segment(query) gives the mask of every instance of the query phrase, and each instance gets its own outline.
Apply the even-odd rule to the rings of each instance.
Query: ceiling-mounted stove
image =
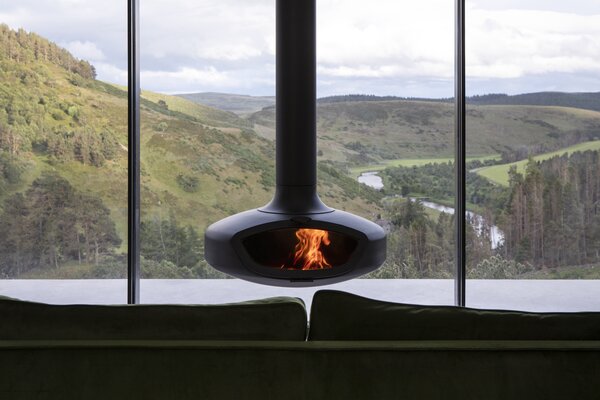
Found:
[[[384,262],[386,255],[386,234],[380,226],[359,216],[327,207],[317,196],[316,77],[316,0],[276,0],[276,190],[273,200],[263,207],[247,211],[228,217],[209,226],[205,233],[205,259],[215,268],[230,275],[253,282],[279,286],[314,286],[344,281],[375,270]]]

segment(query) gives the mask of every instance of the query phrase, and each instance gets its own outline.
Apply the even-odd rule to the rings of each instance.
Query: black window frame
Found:
[[[128,0],[128,6],[128,230],[127,303],[137,305],[140,301],[140,71],[139,0]],[[455,305],[465,307],[466,294],[466,160],[465,67],[465,0],[455,0],[455,108],[455,222]]]

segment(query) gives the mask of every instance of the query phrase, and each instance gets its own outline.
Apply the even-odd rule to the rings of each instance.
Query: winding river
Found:
[[[378,174],[378,172],[364,172],[358,177],[358,181],[377,190],[381,190],[384,186],[382,178]],[[504,240],[504,234],[497,226],[493,225],[490,228],[490,240],[492,249],[497,248]],[[467,210],[467,216],[471,222],[481,234],[485,226],[485,220],[482,216]],[[428,201],[420,200],[419,200],[423,206],[442,212],[449,214],[454,214],[454,208]],[[414,198],[411,198],[411,201],[418,201]]]

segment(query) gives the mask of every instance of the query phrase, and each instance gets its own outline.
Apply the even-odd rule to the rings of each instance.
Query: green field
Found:
[[[493,182],[494,182],[504,186],[508,186],[508,172],[511,166],[516,166],[518,172],[524,172],[528,160],[523,160],[511,163],[480,168],[473,171]],[[552,152],[546,153],[533,157],[534,161],[541,161],[549,159],[553,157],[564,155],[569,155],[575,152],[591,150],[600,150],[600,140],[596,140],[594,141],[584,142]]]
[[[360,176],[362,173],[372,171],[380,171],[386,169],[384,168],[402,166],[404,167],[421,166],[429,164],[439,164],[453,162],[454,158],[452,157],[445,157],[443,158],[429,158],[407,159],[399,159],[391,160],[381,163],[350,168],[352,175],[356,177]],[[497,154],[495,155],[475,156],[467,157],[467,162],[472,161],[479,161],[484,162],[488,160],[498,160],[501,156]]]
[[[389,160],[402,160],[405,164],[411,165],[441,158],[451,158],[454,152],[454,107],[449,103],[405,100],[396,101],[345,102],[318,104],[317,109],[318,148],[320,160],[329,160],[352,167],[379,165],[379,169],[386,167]],[[494,155],[504,153],[512,154],[516,149],[527,148],[534,149],[542,145],[549,149],[559,149],[566,143],[577,143],[581,137],[595,138],[600,129],[600,112],[565,107],[469,105],[468,110],[469,137],[466,150],[469,156]],[[274,139],[275,109],[267,108],[248,117],[256,132],[269,139]]]

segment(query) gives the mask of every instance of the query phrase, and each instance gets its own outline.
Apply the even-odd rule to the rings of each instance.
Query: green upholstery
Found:
[[[0,398],[10,400],[242,400],[534,400],[599,400],[600,393],[600,342],[425,342],[192,342],[170,341],[147,343],[136,341],[121,343],[84,342],[80,343],[64,342],[36,343],[0,341]]]
[[[374,301],[339,292],[323,291],[316,294],[312,308],[311,341],[305,341],[306,315],[303,303],[298,299],[278,298],[218,306],[54,306],[0,299],[0,400],[173,400],[321,400],[551,400],[557,399],[600,400],[600,340],[480,340],[479,336],[540,336],[536,339],[563,336],[593,336],[600,313],[548,314],[463,310],[447,307],[421,307]],[[478,340],[431,340],[435,337],[477,336]],[[344,341],[322,340],[332,336],[344,337]],[[381,340],[384,336],[402,339],[389,341]],[[346,340],[369,337],[374,340]],[[406,340],[410,336],[425,340]]]
[[[131,306],[125,305],[111,306],[89,305],[54,305],[6,299],[0,299],[0,340],[17,340],[120,339],[143,340],[163,339],[196,340],[237,340],[302,341],[306,339],[307,317],[305,306],[301,299],[286,297],[277,297],[268,299],[220,305],[141,305]]]
[[[583,312],[573,313],[531,313],[525,312],[481,310],[448,306],[425,306],[401,304],[374,300],[339,291],[323,290],[315,294],[311,308],[309,340],[347,340],[351,341],[364,340],[600,340],[600,313]]]

